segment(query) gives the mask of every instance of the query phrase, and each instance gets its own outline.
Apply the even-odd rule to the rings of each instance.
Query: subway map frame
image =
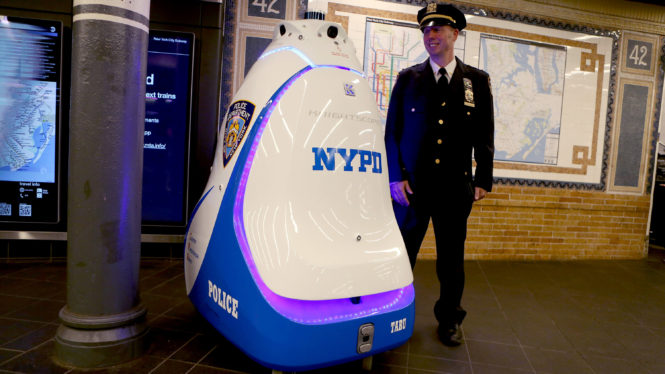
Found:
[[[455,54],[467,64],[486,70],[490,75],[495,101],[495,181],[506,184],[519,184],[601,190],[605,188],[608,164],[606,154],[609,149],[616,76],[612,66],[616,66],[619,32],[543,22],[536,19],[529,21],[517,16],[518,21],[482,16],[482,11],[460,7],[466,14],[468,25],[458,39]],[[326,19],[343,24],[357,48],[356,52],[374,89],[381,112],[385,116],[390,93],[371,80],[381,68],[388,71],[380,82],[394,82],[400,69],[425,60],[422,36],[415,21],[419,6],[372,0],[364,2],[362,8],[350,0],[329,1]],[[378,58],[371,51],[380,40],[391,41],[383,44],[384,57]],[[376,60],[385,62],[377,67]],[[424,53],[416,53],[419,46]]]

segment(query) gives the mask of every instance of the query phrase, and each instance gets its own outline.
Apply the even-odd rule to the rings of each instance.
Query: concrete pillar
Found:
[[[146,308],[140,303],[138,286],[139,276],[141,222],[141,201],[146,70],[150,0],[73,0],[72,52],[68,206],[67,304],[60,312],[61,324],[56,334],[56,360],[67,365],[88,368],[108,366],[128,361],[141,355],[147,347]]]

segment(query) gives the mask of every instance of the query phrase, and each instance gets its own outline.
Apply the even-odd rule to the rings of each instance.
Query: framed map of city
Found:
[[[595,31],[587,33],[500,19],[466,14],[468,26],[457,38],[455,54],[467,64],[477,67],[490,74],[494,99],[495,129],[495,178],[512,181],[535,181],[547,184],[582,184],[592,186],[602,186],[606,166],[603,159],[609,123],[608,99],[611,88],[610,74],[616,35]],[[328,1],[327,20],[340,23],[347,31],[356,48],[358,58],[363,64],[367,78],[374,93],[381,112],[385,117],[392,87],[400,70],[425,60],[427,56],[422,43],[422,34],[416,25],[416,16],[419,6],[372,0],[362,2],[362,6],[351,0]]]
[[[490,74],[493,83],[495,122],[495,160],[532,163],[536,164],[557,165],[561,122],[566,60],[566,48],[559,46],[487,34],[480,34],[480,44],[479,67]]]

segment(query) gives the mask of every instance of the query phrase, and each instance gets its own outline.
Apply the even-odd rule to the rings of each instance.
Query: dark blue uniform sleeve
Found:
[[[488,74],[483,74],[480,78],[478,83],[481,88],[478,93],[479,97],[478,103],[480,106],[479,110],[480,118],[478,124],[480,131],[474,137],[473,148],[474,146],[474,156],[476,163],[476,167],[474,179],[475,186],[480,187],[489,192],[492,188],[493,178],[494,138],[494,116],[493,111],[494,107],[492,94]]]
[[[400,148],[399,144],[404,128],[403,104],[404,76],[400,73],[393,88],[390,99],[385,130],[385,141],[389,174],[389,181],[392,182],[406,180],[407,176],[403,172],[404,168],[402,159],[400,153]]]

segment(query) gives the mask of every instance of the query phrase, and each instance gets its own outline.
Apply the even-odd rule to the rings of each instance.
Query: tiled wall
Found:
[[[567,190],[550,188],[511,186],[495,186],[487,198],[475,204],[468,222],[468,233],[465,252],[467,259],[520,259],[524,260],[577,259],[637,259],[646,256],[646,236],[650,201],[648,195],[609,194],[605,192]],[[422,247],[420,258],[435,259],[434,236],[430,226]]]

